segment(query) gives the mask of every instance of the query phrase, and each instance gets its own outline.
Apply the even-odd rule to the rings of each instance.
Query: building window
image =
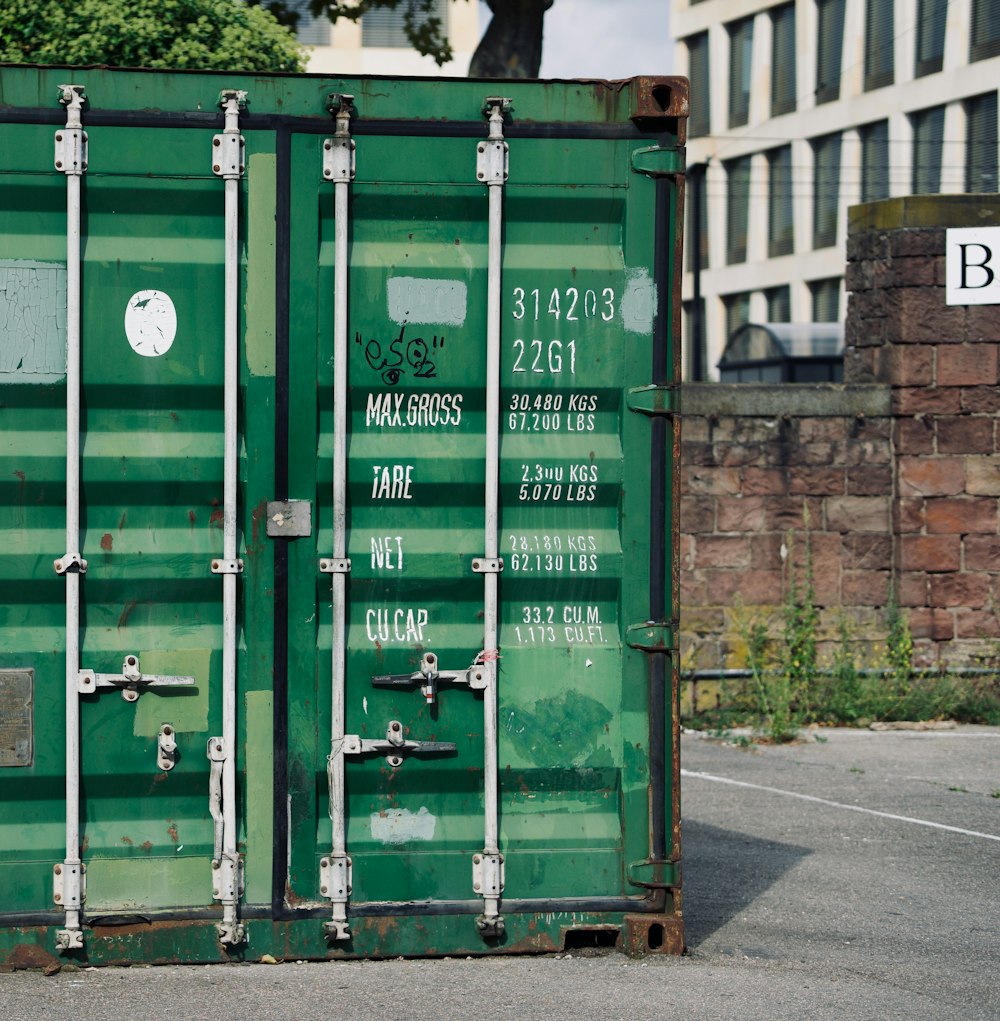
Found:
[[[967,192],[996,192],[998,188],[998,118],[997,93],[993,92],[970,99],[966,103],[967,132],[966,137],[966,178],[965,187]]]
[[[973,0],[970,39],[970,59],[976,61],[1000,54],[1000,4],[995,0]]]
[[[837,238],[841,153],[841,134],[832,134],[813,141],[814,168],[813,223],[813,247],[817,249],[835,245]]]
[[[702,381],[707,378],[706,363],[705,328],[705,299],[701,298],[698,302],[690,301],[684,303],[683,308],[685,316],[687,349],[685,378],[691,381]]]
[[[687,259],[689,267],[709,268],[709,243],[708,220],[706,200],[706,183],[705,164],[688,167],[685,185],[687,193],[685,203],[687,218]]]
[[[791,308],[790,287],[786,285],[765,290],[764,294],[767,304],[767,320],[772,323],[791,322]]]
[[[913,134],[912,167],[911,188],[913,194],[932,194],[940,191],[941,164],[945,110],[944,105],[913,113],[910,118]]]
[[[888,0],[866,0],[865,31],[864,89],[869,91],[890,85],[894,82],[894,4]]]
[[[809,286],[812,299],[812,322],[837,322],[839,318],[840,304],[840,278],[830,278],[811,282]]]
[[[914,76],[918,77],[942,71],[947,13],[949,0],[918,0],[916,55]]]
[[[739,327],[749,322],[750,304],[750,293],[744,292],[725,296],[722,297],[725,313],[725,324],[727,341]]]
[[[295,32],[299,42],[311,46],[325,46],[330,45],[331,37],[331,23],[325,15],[313,15],[310,10],[309,0],[286,0],[285,7],[289,13],[295,13],[298,17],[295,26]]]
[[[753,17],[743,19],[728,26],[730,45],[729,116],[728,124],[730,128],[747,125],[749,117],[753,27]]]
[[[863,126],[859,129],[862,157],[861,202],[869,202],[889,198],[889,169],[888,121],[884,120]]]
[[[727,264],[746,262],[747,254],[747,237],[751,168],[751,156],[726,162],[725,167],[727,176],[728,194],[727,223]]]
[[[707,31],[686,39],[688,51],[690,90],[691,100],[690,107],[691,111],[688,123],[689,134],[693,137],[710,134],[710,82],[709,39]]]
[[[362,47],[371,47],[408,48],[412,46],[405,32],[405,21],[407,14],[411,13],[416,27],[424,24],[429,17],[439,18],[442,24],[442,34],[446,36],[448,29],[448,0],[433,0],[430,10],[426,12],[422,10],[419,0],[402,0],[398,7],[391,9],[381,9],[368,11],[362,18]]]
[[[793,2],[772,10],[771,115],[775,116],[794,111],[796,107],[796,50],[795,27],[795,6]]]
[[[839,99],[843,41],[844,37],[844,18],[845,0],[817,0],[818,25],[816,99],[817,104]]]
[[[769,181],[768,190],[769,256],[773,257],[793,253],[794,245],[792,189],[792,155],[790,146],[784,146],[768,153]]]

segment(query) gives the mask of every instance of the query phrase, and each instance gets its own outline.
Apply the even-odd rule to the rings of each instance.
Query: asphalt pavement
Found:
[[[683,739],[684,873],[687,956],[637,960],[609,951],[537,957],[163,967],[0,974],[0,1009],[6,1019],[114,1021],[221,1017],[225,1021],[396,1021],[504,1017],[558,1021],[682,1018],[703,1021],[742,1019],[833,1021],[995,1021],[1000,1015],[1000,728],[961,727],[946,731],[881,733],[832,729],[797,745],[744,747],[688,733]]]

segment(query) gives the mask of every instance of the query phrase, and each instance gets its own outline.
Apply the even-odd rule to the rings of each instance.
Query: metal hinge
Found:
[[[680,413],[680,387],[676,384],[651,384],[645,386],[632,388],[628,391],[626,401],[628,409],[635,412],[652,416],[673,416]]]
[[[630,884],[639,887],[650,889],[676,888],[679,883],[679,868],[676,862],[668,861],[646,860],[629,863],[627,867],[627,879]]]
[[[664,148],[653,146],[633,150],[631,158],[632,171],[652,177],[659,177],[676,176],[683,173],[685,166],[685,154],[682,149]]]
[[[648,621],[644,623],[629,626],[626,631],[626,644],[631,648],[647,652],[671,652],[677,648],[677,636],[678,622],[658,622]]]
[[[86,899],[86,866],[81,863],[58,863],[53,868],[53,901],[62,908],[68,910],[79,910]]]
[[[500,854],[482,854],[473,855],[473,888],[478,895],[488,898],[499,898],[503,892],[505,883],[504,857]]]

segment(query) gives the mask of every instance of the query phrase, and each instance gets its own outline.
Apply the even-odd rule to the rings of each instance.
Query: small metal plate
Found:
[[[311,517],[311,502],[307,500],[269,501],[267,507],[267,536],[274,537],[296,538],[310,536],[312,528]]]
[[[21,669],[0,669],[0,767],[19,767],[33,765],[33,668]]]

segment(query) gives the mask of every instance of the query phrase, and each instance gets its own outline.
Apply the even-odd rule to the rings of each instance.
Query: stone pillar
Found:
[[[997,526],[1000,495],[1000,453],[998,365],[1000,346],[1000,305],[954,306],[945,305],[945,228],[1000,225],[1000,197],[993,195],[912,196],[854,207],[849,214],[846,283],[849,295],[846,329],[845,383],[883,383],[891,387],[894,557],[898,604],[907,608],[919,661],[967,663],[994,655],[1000,640],[1000,533]]]

